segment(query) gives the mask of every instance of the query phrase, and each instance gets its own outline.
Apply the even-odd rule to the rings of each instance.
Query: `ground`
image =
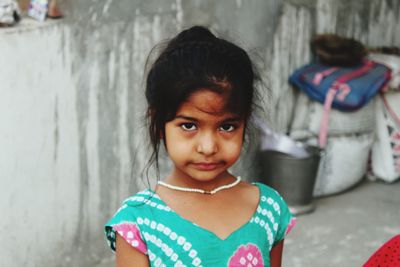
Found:
[[[335,266],[348,267],[361,267],[375,250],[379,248],[383,243],[395,235],[400,233],[400,182],[389,184],[366,181],[351,190],[337,195],[321,198],[314,200],[317,209],[312,213],[298,216],[297,224],[286,240],[283,267],[331,267]]]

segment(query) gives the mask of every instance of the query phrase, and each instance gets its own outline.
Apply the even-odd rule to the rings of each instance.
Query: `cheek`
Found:
[[[229,154],[232,159],[232,160],[236,160],[239,158],[242,148],[243,143],[243,139],[240,135],[240,137],[236,138],[237,139],[231,142],[226,147],[225,151]]]
[[[177,159],[184,158],[188,152],[190,146],[189,146],[187,142],[183,141],[179,138],[174,138],[174,134],[169,134],[168,136],[167,134],[166,143],[167,153],[172,157]]]

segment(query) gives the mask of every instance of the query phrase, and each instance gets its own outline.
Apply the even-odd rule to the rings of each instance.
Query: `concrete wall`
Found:
[[[0,30],[0,84],[0,212],[0,235],[3,239],[0,246],[0,266],[89,266],[110,257],[103,239],[102,225],[113,213],[122,199],[144,187],[147,182],[140,179],[148,151],[143,131],[143,118],[144,102],[141,83],[146,57],[153,45],[194,23],[207,25],[253,52],[267,85],[271,90],[266,101],[263,116],[269,118],[276,129],[285,131],[290,119],[294,96],[287,83],[289,72],[310,60],[308,41],[315,33],[335,32],[348,36],[353,36],[370,45],[400,45],[400,6],[397,0],[350,1],[318,0],[277,0],[171,1],[108,0],[99,2],[78,0],[65,6],[67,17],[63,20],[41,24],[24,20],[18,27]],[[251,154],[233,170],[250,179],[257,171],[249,162],[255,157]],[[162,160],[162,175],[168,166],[168,161]]]

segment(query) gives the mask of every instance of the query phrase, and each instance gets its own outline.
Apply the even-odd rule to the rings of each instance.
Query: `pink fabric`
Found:
[[[400,158],[398,158],[394,160],[395,170],[396,172],[400,172]]]
[[[113,226],[113,228],[117,233],[133,247],[137,249],[141,252],[145,254],[147,254],[147,247],[140,234],[140,231],[136,224],[127,222],[125,223],[118,224]]]
[[[364,64],[363,67],[360,68],[354,71],[348,73],[338,78],[337,77],[337,82],[341,83],[345,83],[350,80],[360,76],[366,73],[371,69],[373,68],[375,64],[373,61],[367,60],[363,62],[365,63]]]
[[[313,79],[313,83],[316,85],[319,85],[323,79],[327,76],[331,74],[339,68],[336,67],[332,67],[334,68],[330,68],[322,72],[320,72],[316,73]]]
[[[336,93],[336,89],[333,87],[331,88],[330,88],[327,94],[324,105],[322,121],[319,134],[319,145],[321,148],[325,148],[327,141],[328,126],[329,120],[329,115],[332,104],[333,101]]]
[[[339,84],[338,87],[339,92],[336,96],[337,99],[341,101],[344,101],[347,96],[351,91],[351,88],[346,84]]]
[[[286,231],[285,235],[287,235],[292,229],[295,225],[297,221],[297,219],[293,217],[289,223],[287,228]]]
[[[330,110],[337,91],[341,92],[336,96],[339,100],[343,101],[348,94],[350,93],[351,89],[346,83],[349,80],[362,75],[367,72],[373,67],[375,63],[368,60],[364,62],[364,66],[352,72],[347,73],[339,78],[333,83],[331,88],[328,91],[325,100],[324,105],[323,116],[320,130],[319,135],[319,145],[321,148],[325,148],[327,141],[329,117]]]
[[[243,245],[238,248],[230,259],[228,265],[228,267],[244,266],[249,267],[263,267],[264,265],[263,258],[260,250],[256,245],[252,244],[246,244],[248,245]]]
[[[393,119],[394,119],[398,126],[400,126],[400,118],[390,106],[385,96],[385,95],[382,94],[381,96],[383,101],[386,108],[389,112]]]

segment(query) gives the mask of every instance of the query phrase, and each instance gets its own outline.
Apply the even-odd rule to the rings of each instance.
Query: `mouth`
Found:
[[[202,171],[211,171],[216,169],[222,166],[222,163],[220,162],[199,162],[197,163],[192,163],[192,166],[194,166],[194,168]]]

